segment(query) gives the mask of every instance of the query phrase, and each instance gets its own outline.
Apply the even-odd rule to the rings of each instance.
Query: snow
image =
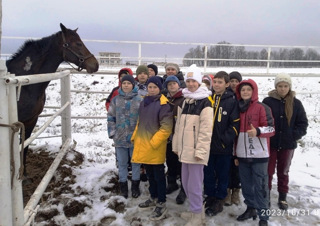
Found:
[[[152,211],[141,212],[137,209],[138,204],[148,198],[148,182],[141,182],[142,195],[137,199],[132,199],[129,192],[129,198],[125,199],[103,188],[110,186],[110,180],[116,171],[114,149],[112,145],[112,140],[108,139],[106,119],[72,119],[72,138],[77,142],[76,151],[83,153],[85,157],[84,163],[79,167],[72,167],[73,175],[76,175],[75,184],[70,185],[74,193],[65,195],[73,199],[89,204],[85,211],[74,217],[66,217],[63,213],[63,203],[56,204],[59,214],[52,218],[57,225],[159,225],[183,225],[187,223],[179,217],[180,212],[188,210],[188,201],[183,205],[177,205],[175,201],[178,191],[167,196],[167,205],[168,211],[167,218],[158,222],[149,221],[148,216]],[[271,209],[273,215],[269,221],[269,225],[320,225],[320,176],[319,172],[320,166],[320,118],[319,93],[320,77],[293,77],[293,89],[297,92],[297,96],[303,103],[308,115],[309,123],[308,133],[299,143],[299,147],[296,149],[290,170],[290,190],[288,196],[289,210],[285,212],[280,211],[277,206],[276,175],[273,182],[273,188],[271,194]],[[107,116],[104,104],[105,94],[72,93],[72,115],[83,116]],[[110,91],[118,83],[116,75],[110,75],[72,74],[72,89],[96,91]],[[246,208],[243,202],[238,206],[224,207],[223,212],[212,218],[207,217],[207,225],[257,225],[258,221],[248,220],[244,222],[237,222],[236,217],[242,213]],[[48,152],[54,153],[58,152],[61,145],[61,138],[51,138],[47,139],[36,139],[30,148],[35,149],[45,146]],[[60,102],[60,81],[52,81],[47,89],[47,106],[57,106]],[[274,77],[257,77],[251,76],[258,84],[261,101],[274,86]],[[56,135],[61,134],[61,123],[59,118],[54,121],[42,136]],[[314,69],[271,69],[270,72],[274,74],[280,72],[297,73],[318,73],[319,68]],[[124,203],[126,209],[123,213],[114,211],[110,206],[115,202]],[[239,73],[263,73],[266,69],[241,68]],[[214,71],[225,70],[229,73],[237,68],[215,68]],[[47,221],[35,223],[35,225],[47,225]],[[45,119],[41,117],[37,125],[42,125]],[[47,114],[55,110],[45,109],[43,113]],[[72,160],[73,156],[68,154],[67,158]],[[107,219],[103,224],[101,219]],[[99,82],[94,86],[93,81]],[[311,91],[313,94],[304,94]],[[41,205],[40,208],[48,208]]]

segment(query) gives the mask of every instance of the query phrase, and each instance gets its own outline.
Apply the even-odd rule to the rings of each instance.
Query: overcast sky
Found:
[[[320,15],[320,0],[269,0],[265,1],[249,0],[160,0],[155,1],[137,0],[56,0],[52,1],[42,0],[2,0],[2,36],[44,37],[59,31],[59,23],[62,22],[67,28],[77,29],[82,39],[141,41],[199,42],[214,43],[225,41],[235,44],[295,45],[312,46],[320,46],[320,31],[319,27]],[[20,40],[13,43],[3,39],[1,53],[10,53],[24,42]],[[112,47],[103,44],[95,45],[88,43],[87,45],[92,52],[105,51],[112,51],[113,48],[117,49],[117,44]],[[156,52],[157,48],[147,47]]]

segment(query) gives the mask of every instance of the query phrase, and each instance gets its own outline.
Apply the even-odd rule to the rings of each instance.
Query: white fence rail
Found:
[[[71,140],[71,124],[70,91],[70,71],[59,72],[55,73],[24,76],[16,76],[12,74],[7,74],[7,70],[4,61],[0,60],[0,125],[0,179],[0,225],[10,226],[13,225],[15,226],[28,225],[32,222],[37,210],[37,205],[43,193],[67,150],[69,149]],[[42,132],[56,116],[61,115],[62,125],[62,141],[63,145],[62,149],[56,158],[29,201],[24,211],[23,209],[22,187],[21,181],[18,177],[18,172],[20,168],[20,157],[19,140],[17,131],[10,137],[10,129],[14,123],[18,122],[17,111],[17,96],[16,87],[21,88],[21,86],[47,81],[56,79],[61,79],[61,102],[62,108],[51,117],[47,123],[35,134],[23,144],[26,146]]]

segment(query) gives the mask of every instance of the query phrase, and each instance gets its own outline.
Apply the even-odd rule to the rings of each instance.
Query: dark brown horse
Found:
[[[94,56],[86,47],[75,30],[67,29],[64,25],[60,23],[61,31],[39,40],[32,40],[26,41],[22,47],[6,62],[8,72],[17,75],[15,76],[24,75],[50,73],[56,72],[59,65],[64,61],[73,63],[78,66],[78,70],[82,69],[86,69],[89,74],[97,71],[99,67],[99,64]],[[25,124],[25,139],[29,138],[37,122],[39,114],[42,112],[45,102],[45,91],[49,83],[49,82],[40,83],[24,86],[22,86],[21,91],[20,98],[18,102],[18,120]],[[24,167],[26,158],[28,147],[24,148]]]

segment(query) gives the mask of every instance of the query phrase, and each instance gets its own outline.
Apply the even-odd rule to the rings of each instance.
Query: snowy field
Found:
[[[115,164],[114,149],[112,145],[112,140],[108,140],[106,119],[72,119],[72,135],[77,144],[75,150],[83,154],[86,158],[80,167],[72,167],[72,173],[75,177],[75,181],[65,193],[61,195],[61,200],[53,204],[47,200],[42,203],[39,212],[54,208],[58,210],[50,220],[35,223],[35,225],[135,225],[183,225],[187,223],[179,217],[179,213],[188,209],[188,202],[180,206],[174,202],[178,191],[167,196],[167,205],[168,211],[167,218],[158,222],[148,221],[148,215],[152,212],[139,212],[137,204],[148,199],[148,182],[142,182],[140,186],[143,194],[137,199],[132,199],[130,193],[127,200],[111,191],[106,191],[105,187],[112,187],[111,181],[117,171]],[[320,225],[320,116],[315,116],[320,114],[320,94],[315,92],[320,92],[320,77],[293,77],[293,89],[297,92],[297,96],[303,103],[308,115],[309,123],[308,133],[300,142],[293,159],[290,174],[290,190],[288,196],[289,209],[286,213],[279,211],[277,205],[276,176],[273,182],[274,186],[271,195],[271,210],[273,214],[268,225]],[[98,94],[72,93],[72,116],[107,116],[104,99],[107,95]],[[97,91],[110,91],[118,83],[116,75],[109,75],[73,74],[71,78],[71,89]],[[249,220],[244,222],[237,222],[236,217],[245,211],[244,202],[238,206],[224,207],[223,212],[212,218],[206,218],[208,225],[257,225],[258,221]],[[34,150],[45,149],[54,156],[61,145],[61,138],[50,138],[48,139],[38,139],[29,147]],[[86,205],[83,211],[76,216],[66,217],[63,211],[63,198],[71,200],[76,200]],[[60,102],[60,81],[52,81],[47,90],[47,106],[57,106]],[[274,88],[274,77],[252,77],[258,85],[260,96],[260,102],[265,97],[268,91]],[[57,135],[61,134],[61,125],[59,117],[51,125],[42,136]],[[298,73],[319,73],[319,69],[274,69],[269,72],[274,74],[279,72]],[[266,69],[240,69],[239,73],[263,73]],[[229,73],[234,69],[226,68],[216,69],[214,71],[225,70]],[[113,207],[115,203],[124,207],[119,210]],[[37,125],[42,125],[45,119],[41,117]],[[53,109],[45,109],[44,113],[51,113]],[[72,154],[68,154],[68,158],[72,158]]]

